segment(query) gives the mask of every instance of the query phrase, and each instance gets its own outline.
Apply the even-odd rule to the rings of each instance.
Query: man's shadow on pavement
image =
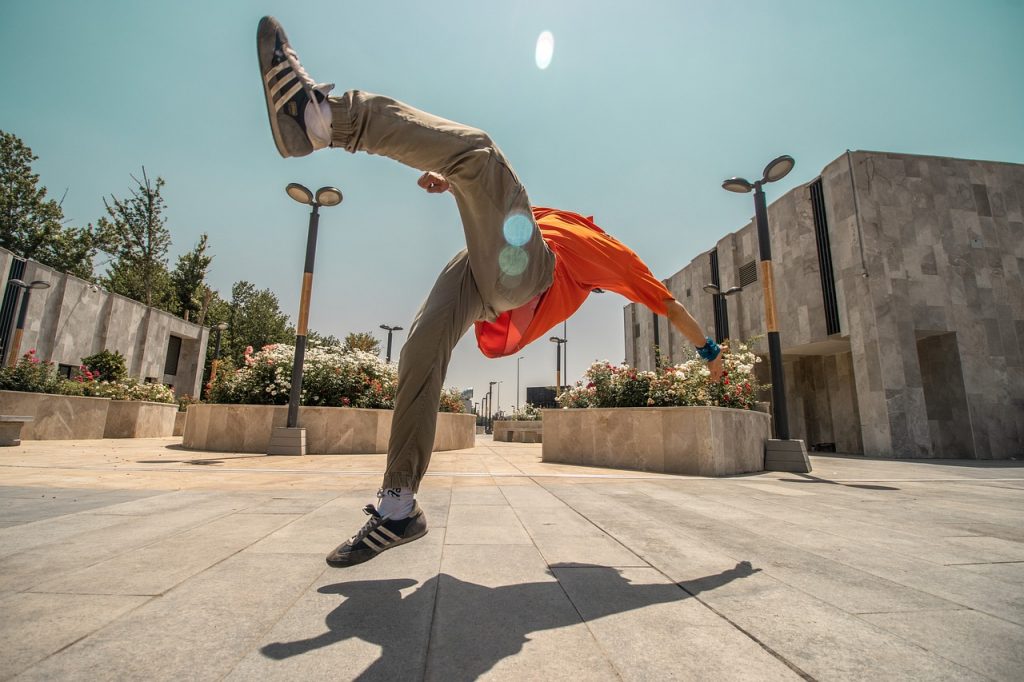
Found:
[[[401,679],[425,667],[428,638],[432,652],[430,676],[454,680],[474,680],[505,658],[518,653],[533,632],[574,625],[606,616],[668,602],[681,601],[760,571],[745,561],[723,572],[687,581],[685,589],[679,584],[631,584],[617,569],[600,565],[556,564],[550,567],[565,584],[553,581],[508,585],[493,588],[466,582],[443,573],[430,579],[405,598],[400,593],[416,584],[416,580],[402,579],[337,583],[319,588],[320,593],[344,595],[344,601],[326,617],[327,631],[316,637],[290,642],[274,642],[260,649],[265,657],[282,660],[353,638],[381,646],[381,656],[356,679],[361,680]],[[572,602],[565,598],[567,590]]]

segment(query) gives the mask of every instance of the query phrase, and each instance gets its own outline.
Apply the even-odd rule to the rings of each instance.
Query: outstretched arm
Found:
[[[684,306],[674,299],[666,299],[666,315],[675,328],[696,347],[701,347],[705,345],[706,341],[703,331],[698,323]],[[722,358],[720,353],[714,360],[708,363],[713,379],[717,381],[722,375]]]

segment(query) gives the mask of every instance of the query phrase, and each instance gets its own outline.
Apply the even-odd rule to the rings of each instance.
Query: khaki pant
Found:
[[[418,487],[429,463],[435,433],[440,394],[453,347],[477,319],[493,320],[499,313],[521,306],[552,285],[554,256],[546,246],[533,219],[527,194],[502,153],[485,132],[437,117],[385,97],[352,90],[340,97],[330,97],[333,135],[332,146],[386,156],[421,171],[436,171],[448,179],[461,216],[467,247],[453,258],[441,273],[414,320],[400,356],[398,389],[383,487]]]

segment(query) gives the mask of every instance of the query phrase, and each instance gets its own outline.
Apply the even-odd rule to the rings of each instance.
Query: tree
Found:
[[[233,284],[227,322],[229,327],[225,334],[226,344],[222,342],[222,354],[228,355],[240,366],[243,360],[243,354],[246,347],[251,346],[257,350],[268,344],[293,342],[295,336],[289,332],[289,318],[280,310],[278,298],[268,289],[257,290],[251,282],[240,281]]]
[[[176,266],[170,275],[177,311],[185,320],[199,320],[204,307],[204,297],[209,290],[205,285],[205,279],[214,256],[207,255],[207,247],[208,235],[203,233],[194,249],[180,256]]]
[[[19,137],[0,130],[0,245],[22,256],[90,281],[93,274],[93,259],[97,251],[97,238],[92,228],[63,227],[63,212],[59,202],[46,198],[47,189],[39,185],[39,175],[32,173],[31,164],[38,159]]]
[[[374,337],[371,332],[354,332],[346,335],[344,342],[343,349],[347,351],[356,349],[365,351],[376,355],[380,355],[380,341]]]
[[[160,193],[166,181],[158,176],[154,182],[150,181],[143,166],[141,180],[131,175],[137,186],[131,190],[131,197],[123,200],[111,195],[111,203],[104,199],[107,215],[97,221],[97,231],[103,243],[102,249],[113,257],[113,261],[106,282],[111,291],[140,301],[148,305],[173,310],[174,298],[170,274],[167,269],[167,254],[171,241],[164,214],[167,207]]]
[[[315,330],[309,329],[307,336],[307,346],[310,348],[338,348],[342,347],[342,342],[336,337],[330,334],[321,334]]]

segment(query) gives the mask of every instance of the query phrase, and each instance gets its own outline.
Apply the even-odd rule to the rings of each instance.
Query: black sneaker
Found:
[[[294,157],[308,155],[316,149],[307,133],[305,118],[306,104],[322,102],[333,88],[333,84],[316,84],[302,66],[281,25],[272,17],[264,17],[259,23],[257,37],[258,58],[270,125],[276,146],[282,157]],[[325,129],[329,129],[330,121],[324,121]],[[314,111],[319,115],[319,107],[314,107]]]
[[[416,540],[427,533],[426,516],[416,502],[411,513],[407,518],[395,520],[382,518],[373,505],[369,504],[362,510],[371,517],[356,534],[329,554],[326,558],[327,564],[333,567],[346,567],[368,561],[387,549]]]

